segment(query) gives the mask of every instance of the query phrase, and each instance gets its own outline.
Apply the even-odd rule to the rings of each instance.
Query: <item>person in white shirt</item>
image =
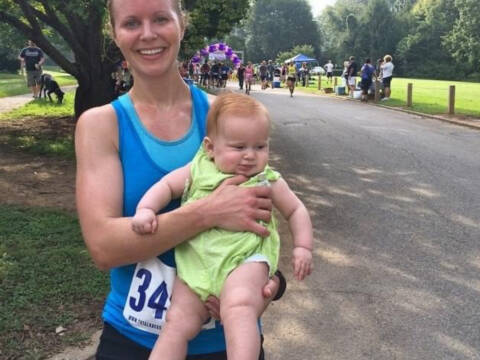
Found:
[[[381,100],[389,100],[391,93],[391,81],[392,79],[394,66],[392,62],[392,57],[389,55],[385,55],[384,58],[384,63],[381,65],[382,79],[383,84],[384,88],[384,93],[385,97]]]
[[[333,65],[331,60],[328,60],[328,63],[324,65],[325,71],[326,71],[327,81],[331,82],[331,81],[333,77],[333,71],[334,65]]]

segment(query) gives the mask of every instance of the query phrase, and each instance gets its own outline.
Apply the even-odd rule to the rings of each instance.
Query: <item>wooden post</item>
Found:
[[[334,87],[338,86],[337,85],[337,77],[334,77]]]
[[[377,78],[375,81],[375,89],[374,100],[376,103],[379,102],[380,98],[380,82]]]
[[[412,83],[408,83],[407,88],[407,107],[412,107],[412,89],[413,85]]]
[[[321,90],[321,76],[319,73],[318,78],[318,90]]]
[[[455,87],[454,85],[450,85],[449,87],[449,91],[448,108],[448,113],[449,115],[453,115],[455,112]]]

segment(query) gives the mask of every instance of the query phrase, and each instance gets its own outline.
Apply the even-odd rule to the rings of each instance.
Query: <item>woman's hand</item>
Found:
[[[272,205],[271,194],[271,189],[265,186],[251,187],[239,187],[238,185],[248,180],[245,176],[239,175],[232,178],[227,179],[209,196],[205,198],[205,215],[208,217],[209,227],[218,227],[234,231],[249,231],[264,237],[269,235],[269,231],[259,221],[269,222],[271,218]]]

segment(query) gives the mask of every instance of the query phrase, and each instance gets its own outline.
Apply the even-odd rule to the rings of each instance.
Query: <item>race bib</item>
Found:
[[[124,318],[134,327],[154,334],[159,334],[165,322],[166,313],[170,305],[171,296],[176,274],[175,268],[166,265],[156,257],[154,258],[137,264],[130,287],[129,292],[123,313]]]

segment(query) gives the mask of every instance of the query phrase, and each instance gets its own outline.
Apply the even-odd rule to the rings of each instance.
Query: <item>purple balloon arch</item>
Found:
[[[212,54],[218,54],[225,57],[225,59],[230,59],[235,67],[239,67],[242,61],[234,51],[227,44],[219,42],[221,43],[217,43],[211,44],[201,49],[192,57],[191,61],[193,64],[197,64],[201,62],[203,58],[209,57],[211,53]]]

